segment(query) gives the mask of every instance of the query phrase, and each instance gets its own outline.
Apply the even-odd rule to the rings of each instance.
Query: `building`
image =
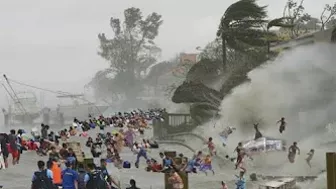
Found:
[[[180,56],[180,63],[196,63],[198,60],[198,54],[194,53],[181,53]]]

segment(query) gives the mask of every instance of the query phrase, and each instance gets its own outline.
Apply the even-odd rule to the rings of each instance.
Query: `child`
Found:
[[[228,188],[227,184],[223,181],[221,183],[222,186],[221,189],[228,189]]]
[[[207,171],[210,170],[211,170],[213,174],[215,174],[214,170],[212,168],[212,161],[211,156],[209,153],[204,159],[201,164],[200,167],[200,171],[204,172],[207,176]]]
[[[215,144],[213,142],[212,136],[211,138],[210,136],[207,143],[210,155],[212,156],[216,155]]]
[[[308,152],[310,153],[307,153],[308,157],[306,159],[307,164],[311,167],[311,163],[310,162],[314,155],[314,149],[312,149]]]

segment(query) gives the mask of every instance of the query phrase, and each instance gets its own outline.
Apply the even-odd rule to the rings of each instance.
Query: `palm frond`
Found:
[[[243,19],[245,20],[240,20],[231,22],[229,26],[231,28],[237,28],[241,29],[254,27],[259,28],[260,28],[260,26],[268,22],[266,21],[268,20],[260,19]]]
[[[286,21],[290,18],[286,17],[280,17],[282,18],[277,18],[272,20],[268,22],[267,26],[267,30],[268,30],[272,27],[278,27],[287,28],[291,28],[295,26],[292,24],[287,24]]]
[[[261,19],[266,17],[267,16],[267,12],[266,10],[267,6],[259,6],[256,2],[256,0],[241,0],[237,2],[228,7],[223,16],[222,21],[223,22],[228,24],[229,23],[233,20],[242,20],[247,18],[256,19]]]

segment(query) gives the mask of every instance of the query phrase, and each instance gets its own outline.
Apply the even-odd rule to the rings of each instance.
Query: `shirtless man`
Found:
[[[288,158],[291,163],[294,163],[296,154],[296,151],[298,151],[298,155],[300,155],[300,150],[298,146],[297,147],[297,142],[294,142],[293,145],[290,146],[288,152]]]
[[[310,162],[312,159],[314,155],[314,149],[312,149],[308,152],[310,153],[307,153],[308,157],[307,155],[306,161],[309,166],[310,167],[311,167],[311,163]]]
[[[285,129],[287,122],[286,124],[285,119],[283,116],[278,122],[277,120],[277,124],[280,123],[279,130],[280,133],[282,133]]]
[[[244,155],[243,150],[244,150],[241,142],[239,142],[237,147],[235,148],[234,152],[237,152],[237,158],[235,166],[235,169],[237,169],[239,164],[242,162],[243,158],[243,153]]]
[[[209,137],[207,144],[207,146],[209,150],[210,155],[212,156],[216,155],[215,145],[213,141],[213,138],[211,137]]]

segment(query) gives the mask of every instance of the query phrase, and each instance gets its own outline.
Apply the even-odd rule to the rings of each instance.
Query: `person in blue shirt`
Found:
[[[246,181],[244,177],[244,173],[246,172],[242,171],[241,171],[239,175],[240,176],[236,175],[237,179],[236,184],[235,182],[236,186],[236,189],[246,189]]]
[[[191,172],[196,173],[197,173],[196,166],[196,160],[194,159],[190,159],[192,160],[189,160],[187,164],[186,171],[188,173],[193,173]]]
[[[137,149],[138,151],[136,160],[135,165],[138,169],[139,165],[140,157],[144,157],[146,160],[146,161],[148,160],[147,153],[145,147],[144,148],[141,144],[140,147],[138,144],[138,149]]]
[[[72,168],[73,164],[70,162],[66,162],[65,165],[66,165],[66,169],[62,171],[62,178],[63,182],[62,185],[63,189],[77,189],[78,187],[78,173],[74,170]]]
[[[37,188],[42,184],[52,186],[53,174],[51,170],[47,169],[45,169],[45,162],[43,161],[37,161],[38,171],[34,172],[34,173],[32,177],[32,183],[31,188],[33,189]],[[41,180],[44,180],[45,182],[46,183],[41,183]],[[45,177],[49,179],[44,179]]]
[[[165,156],[163,160],[163,163],[162,164],[164,168],[171,168],[173,163],[172,159],[170,157],[166,156]]]

